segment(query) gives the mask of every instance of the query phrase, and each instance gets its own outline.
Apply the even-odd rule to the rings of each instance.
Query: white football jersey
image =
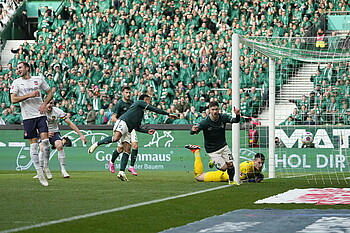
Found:
[[[56,107],[53,107],[51,112],[48,112],[46,113],[47,119],[48,124],[49,132],[58,132],[59,130],[58,126],[58,122],[59,118],[64,119],[62,120],[66,119],[67,115],[64,111]]]
[[[46,81],[42,78],[38,76],[32,76],[30,79],[26,80],[22,79],[21,77],[13,81],[10,92],[11,94],[15,94],[18,96],[23,96],[31,93],[38,90],[41,94],[41,90],[48,91],[50,88]],[[30,98],[20,102],[21,112],[23,120],[35,118],[43,116],[45,116],[45,114],[40,114],[39,109],[43,101],[41,96],[38,97]]]

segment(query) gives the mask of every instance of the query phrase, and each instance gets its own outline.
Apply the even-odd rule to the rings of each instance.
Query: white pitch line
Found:
[[[232,186],[230,185],[224,185],[226,186],[222,186],[205,190],[189,193],[161,199],[144,202],[116,208],[96,212],[82,215],[75,216],[67,218],[45,222],[33,225],[16,228],[2,231],[0,233],[6,233],[17,232],[30,229],[42,227],[60,223],[73,221],[90,217],[101,215],[103,214],[115,212],[132,208],[161,202],[189,196],[203,193],[207,192],[221,189],[226,188]]]

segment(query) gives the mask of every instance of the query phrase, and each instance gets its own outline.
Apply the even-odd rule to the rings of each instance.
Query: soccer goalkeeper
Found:
[[[200,182],[228,182],[229,178],[227,171],[223,171],[219,170],[215,171],[203,172],[203,165],[200,154],[200,146],[194,145],[186,145],[185,147],[193,152],[195,156],[194,167],[194,171],[195,179]],[[265,157],[262,153],[258,153],[254,156],[254,160],[242,162],[240,165],[240,178],[241,182],[253,182],[257,183],[262,181],[264,178],[263,174],[261,173],[263,165],[264,165]]]

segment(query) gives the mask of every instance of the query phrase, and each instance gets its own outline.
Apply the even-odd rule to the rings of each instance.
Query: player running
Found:
[[[166,115],[173,119],[177,119],[177,116],[164,111],[151,105],[150,106],[151,98],[146,94],[142,94],[139,98],[139,100],[132,104],[129,110],[126,111],[116,122],[113,129],[113,137],[107,137],[95,143],[88,149],[88,153],[91,154],[97,149],[97,147],[103,144],[107,144],[121,140],[122,142],[126,142],[130,141],[130,135],[131,131],[135,129],[135,130],[143,133],[154,134],[155,130],[153,129],[145,129],[140,127],[144,115],[144,111],[147,110],[155,112],[159,114]],[[128,181],[128,180],[125,174],[125,170],[128,160],[129,156],[124,147],[124,150],[121,162],[121,166],[120,170],[118,174],[118,178],[123,181]]]
[[[227,144],[226,140],[225,131],[225,127],[227,123],[238,123],[240,120],[240,109],[235,109],[234,112],[236,116],[232,117],[226,114],[219,114],[219,104],[217,101],[209,102],[209,116],[207,117],[198,124],[192,126],[190,133],[192,135],[197,134],[203,130],[206,151],[210,157],[213,163],[217,168],[223,172],[227,170],[229,177],[229,184],[234,185],[238,185],[234,180],[234,173],[235,173],[232,154]]]
[[[112,121],[115,122],[130,108],[133,103],[131,99],[131,88],[127,86],[122,88],[122,94],[123,98],[117,102],[116,106],[115,106],[113,115],[112,116]],[[132,146],[131,155],[131,159],[130,166],[127,170],[136,176],[138,175],[134,167],[137,158],[138,150],[138,144],[137,135],[135,130],[134,128],[131,132],[130,136],[131,148]],[[109,168],[111,173],[115,173],[115,166],[114,164],[120,153],[122,153],[124,149],[123,143],[130,143],[128,142],[121,142],[119,139],[118,144],[118,146],[113,152],[111,160],[109,163]],[[130,153],[130,145],[126,145],[127,153]]]

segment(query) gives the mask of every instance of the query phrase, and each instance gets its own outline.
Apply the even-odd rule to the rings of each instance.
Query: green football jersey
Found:
[[[229,115],[225,114],[219,114],[219,117],[217,121],[215,121],[211,120],[210,116],[207,117],[196,125],[198,125],[198,130],[196,131],[190,131],[190,135],[197,134],[203,130],[204,138],[204,142],[205,148],[207,153],[211,153],[219,150],[227,145],[225,133],[226,124],[229,123],[238,123],[240,120],[240,116],[238,115],[234,118]]]
[[[129,132],[130,132],[134,129],[140,132],[146,133],[149,131],[148,130],[140,128],[141,123],[144,115],[144,111],[147,110],[155,112],[159,114],[165,115],[169,115],[170,114],[160,109],[148,104],[144,101],[142,100],[138,100],[133,103],[128,111],[127,111],[118,119],[125,121],[128,127]]]

